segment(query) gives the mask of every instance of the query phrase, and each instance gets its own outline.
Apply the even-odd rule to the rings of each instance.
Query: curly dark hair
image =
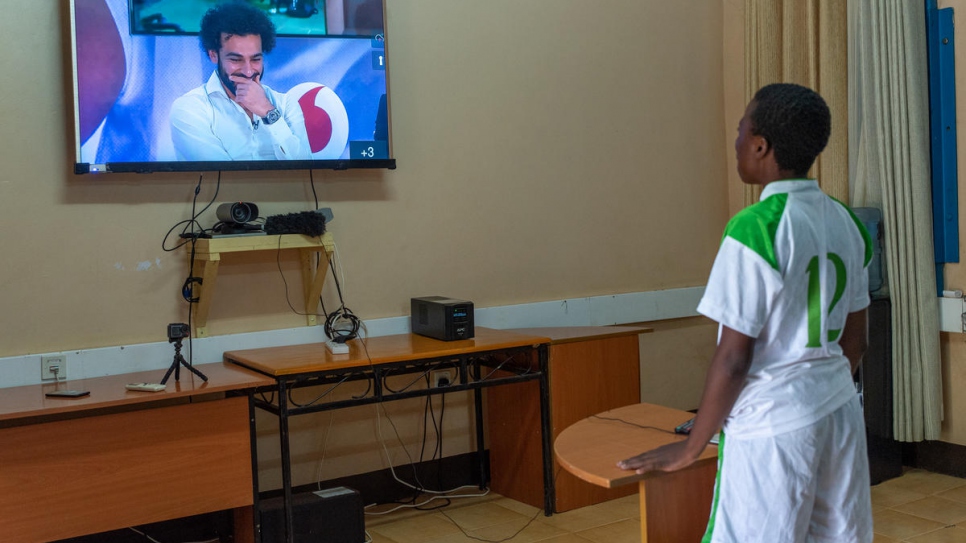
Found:
[[[779,169],[792,171],[796,175],[804,177],[829,140],[831,125],[830,111],[825,101],[818,93],[801,85],[786,83],[778,83],[765,86],[758,90],[753,99],[756,105],[750,115],[752,133],[764,137],[773,148]]]
[[[221,34],[244,36],[249,35],[260,35],[263,52],[268,53],[274,48],[276,40],[276,30],[274,25],[263,11],[245,2],[236,1],[218,5],[206,12],[201,21],[200,40],[201,47],[205,52],[213,50],[218,52],[221,47]]]

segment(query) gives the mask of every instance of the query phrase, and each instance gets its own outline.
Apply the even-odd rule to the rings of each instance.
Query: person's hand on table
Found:
[[[659,447],[659,448],[645,452],[630,458],[617,462],[618,468],[626,470],[634,470],[639,474],[657,470],[667,472],[679,470],[689,466],[695,462],[699,455],[689,452],[688,441],[684,440]]]

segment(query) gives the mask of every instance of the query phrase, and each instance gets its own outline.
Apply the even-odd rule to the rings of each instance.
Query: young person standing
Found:
[[[806,174],[829,140],[831,115],[824,100],[812,90],[795,84],[772,84],[760,89],[746,108],[735,143],[738,173],[744,183],[762,186],[760,201],[740,212],[728,223],[698,311],[720,323],[719,341],[710,366],[697,416],[688,439],[618,462],[619,467],[641,473],[654,470],[674,471],[691,465],[715,433],[721,428],[718,477],[705,542],[804,542],[869,543],[873,539],[869,472],[862,407],[852,379],[867,349],[868,265],[872,256],[872,243],[864,227],[847,206],[826,195]]]

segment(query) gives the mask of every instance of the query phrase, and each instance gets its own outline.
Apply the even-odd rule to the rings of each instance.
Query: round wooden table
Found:
[[[711,508],[717,464],[717,446],[709,445],[693,465],[678,472],[651,472],[641,475],[617,467],[617,461],[685,438],[673,432],[674,427],[694,417],[691,413],[657,405],[641,403],[610,410],[581,420],[562,431],[553,444],[556,458],[563,468],[581,479],[596,485],[609,488],[638,482],[640,495],[642,543],[676,543],[699,542],[705,531]]]

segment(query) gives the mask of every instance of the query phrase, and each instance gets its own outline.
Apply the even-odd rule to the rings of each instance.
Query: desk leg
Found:
[[[257,518],[258,514],[253,514],[253,507],[249,506],[235,508],[233,511],[234,537],[234,543],[254,543],[258,540],[254,534],[247,529],[254,523],[253,517]],[[247,528],[242,528],[244,526]]]
[[[641,543],[699,543],[705,533],[711,509],[717,467],[715,462],[706,462],[700,465],[677,472],[662,474],[639,481],[639,494],[641,513]]]
[[[539,380],[542,442],[544,481],[544,510],[545,516],[551,516],[555,509],[555,484],[553,470],[554,462],[552,448],[552,432],[549,393],[549,369],[548,358],[549,349],[547,345],[541,345],[538,350],[539,364],[541,375]]]
[[[260,522],[259,490],[257,450],[257,438],[254,391],[248,391],[249,421],[251,448],[253,495],[252,515],[253,541],[261,543]],[[236,536],[236,541],[243,541]]]
[[[247,396],[248,404],[250,452],[251,456],[252,486],[253,498],[252,505],[233,509],[233,534],[235,543],[261,543],[260,528],[259,497],[256,430],[255,421],[254,391],[248,391]]]
[[[478,388],[473,390],[474,394],[476,425],[477,457],[479,466],[480,482],[479,480],[479,490],[485,490],[489,482],[489,475],[486,469],[485,454],[483,409],[482,396],[482,390]]]
[[[285,381],[279,381],[278,386],[280,453],[281,458],[284,510],[285,542],[294,543],[294,530],[292,506],[292,491],[291,468],[288,417],[287,394]]]

